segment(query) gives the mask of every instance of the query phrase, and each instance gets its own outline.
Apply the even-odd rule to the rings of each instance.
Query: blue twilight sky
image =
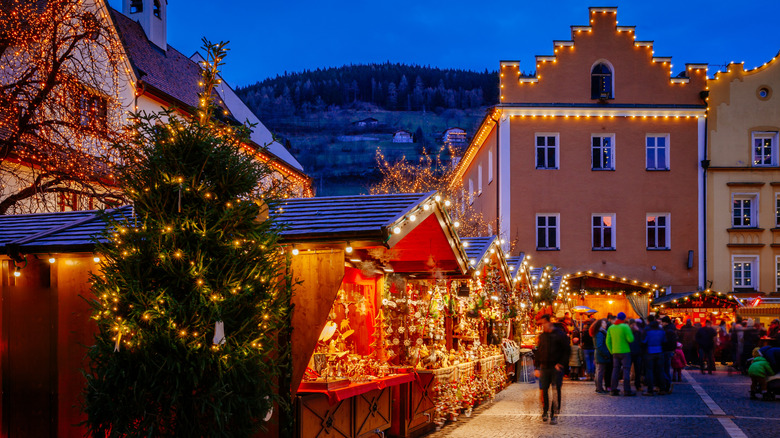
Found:
[[[727,63],[744,61],[747,69],[771,60],[780,50],[780,0],[743,0],[739,2],[719,0],[621,0],[615,1],[551,0],[536,2],[486,2],[482,0],[396,0],[389,2],[366,0],[226,0],[168,0],[168,43],[188,56],[199,49],[202,36],[214,41],[229,40],[231,51],[222,75],[232,86],[243,86],[286,72],[362,63],[396,62],[475,70],[498,70],[500,60],[521,60],[521,70],[534,70],[534,55],[553,55],[552,40],[570,40],[570,25],[588,25],[588,6],[617,6],[619,25],[636,26],[637,40],[654,40],[655,56],[672,56],[674,75],[683,69],[685,63],[710,63],[710,75]],[[110,5],[122,11],[122,0],[108,0]]]

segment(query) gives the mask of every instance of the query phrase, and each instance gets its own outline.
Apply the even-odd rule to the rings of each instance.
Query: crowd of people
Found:
[[[780,371],[780,320],[774,319],[768,328],[750,319],[737,318],[730,327],[723,319],[717,325],[711,320],[695,324],[689,319],[684,322],[665,316],[630,319],[622,312],[598,320],[591,318],[577,328],[567,313],[560,322],[554,323],[549,315],[544,315],[540,321],[543,327],[534,357],[534,363],[541,391],[542,419],[554,425],[561,403],[561,386],[565,374],[569,379],[595,381],[595,393],[616,396],[636,396],[640,391],[645,396],[665,395],[673,392],[674,382],[681,382],[683,369],[693,369],[712,375],[717,360],[751,376],[756,393],[766,392],[766,379]],[[550,386],[556,389],[551,403],[548,393]],[[761,340],[768,344],[758,349]],[[622,378],[622,393],[619,385]]]

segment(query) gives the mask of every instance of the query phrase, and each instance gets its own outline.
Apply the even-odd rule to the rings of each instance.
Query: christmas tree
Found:
[[[98,245],[102,258],[101,274],[93,276],[93,317],[100,328],[88,353],[89,365],[85,395],[86,425],[93,436],[129,436],[224,437],[250,436],[262,429],[278,409],[289,412],[289,400],[278,393],[288,393],[290,366],[289,347],[291,280],[284,275],[287,261],[278,244],[279,228],[267,214],[275,209],[274,194],[258,187],[273,178],[269,168],[242,149],[248,129],[214,120],[213,86],[219,82],[218,69],[226,53],[224,44],[206,44],[207,59],[204,63],[201,102],[197,120],[183,120],[169,111],[154,115],[137,114],[131,143],[117,146],[123,155],[118,177],[134,207],[133,216],[107,220],[106,243]]]

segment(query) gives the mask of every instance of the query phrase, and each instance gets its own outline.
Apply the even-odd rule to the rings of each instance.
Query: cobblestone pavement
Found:
[[[754,437],[767,438],[780,436],[780,401],[768,402],[749,399],[750,378],[736,373],[729,373],[726,367],[719,366],[714,375],[703,375],[697,370],[684,371],[683,383],[675,383],[673,394],[661,396],[616,397],[596,394],[593,382],[564,381],[562,406],[557,425],[542,423],[538,384],[514,383],[498,394],[493,402],[477,407],[470,418],[459,417],[458,421],[447,424],[439,431],[429,434],[426,438],[570,437],[692,437],[723,438]]]

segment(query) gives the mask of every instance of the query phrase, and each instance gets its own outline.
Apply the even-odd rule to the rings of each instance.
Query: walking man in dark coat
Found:
[[[550,409],[549,388],[553,382],[561,382],[560,376],[569,360],[570,350],[568,339],[564,333],[552,323],[550,315],[542,315],[543,331],[539,336],[536,353],[534,357],[535,375],[539,380],[543,413],[542,420],[546,422],[549,414],[550,424],[557,424],[555,417],[557,413],[555,409]],[[557,392],[558,410],[560,407],[560,383],[557,383]]]

